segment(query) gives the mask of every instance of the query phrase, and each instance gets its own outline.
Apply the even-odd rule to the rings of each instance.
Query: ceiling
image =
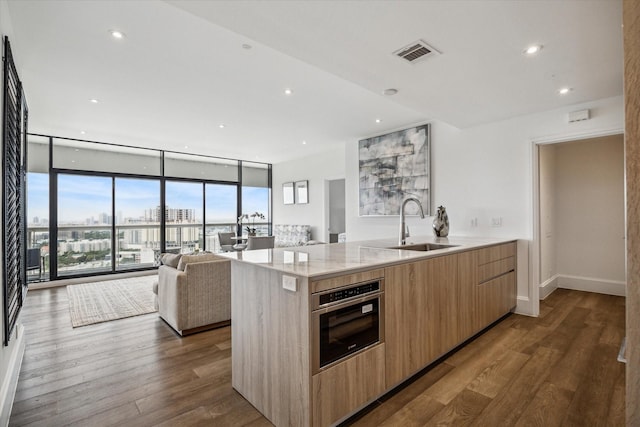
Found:
[[[622,94],[622,2],[618,0],[586,1],[532,0],[510,1],[261,1],[151,0],[107,1],[9,0],[9,13],[13,31],[12,48],[21,73],[30,110],[30,132],[272,163],[295,159],[366,137],[434,119],[461,128]],[[442,53],[412,64],[397,57],[392,52],[421,39]],[[530,58],[522,52],[530,44],[544,45],[540,53]],[[113,28],[125,32],[126,38],[117,41],[109,33]],[[397,95],[384,96],[383,89],[397,88]],[[565,96],[557,94],[564,85],[573,89]],[[285,96],[286,87],[294,92]]]

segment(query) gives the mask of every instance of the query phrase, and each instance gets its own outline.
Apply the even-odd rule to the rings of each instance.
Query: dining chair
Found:
[[[249,236],[248,239],[246,250],[266,249],[270,248],[274,248],[274,244],[275,238],[274,236]]]
[[[219,241],[221,250],[225,252],[230,252],[235,251],[234,246],[237,242],[231,238],[236,234],[232,232],[218,232]]]
[[[42,277],[42,271],[41,252],[40,248],[28,248],[26,256],[26,270],[29,271],[37,269],[38,271],[38,278],[41,279]]]

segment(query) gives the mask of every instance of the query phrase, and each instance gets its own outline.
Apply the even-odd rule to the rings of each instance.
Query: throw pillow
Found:
[[[182,257],[182,256],[183,255],[179,254],[166,253],[162,255],[161,260],[162,264],[173,268],[177,268]]]

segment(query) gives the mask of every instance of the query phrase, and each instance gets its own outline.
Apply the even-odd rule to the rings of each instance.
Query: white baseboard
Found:
[[[603,279],[576,276],[562,275],[558,275],[557,283],[559,288],[568,289],[605,294],[620,296],[626,296],[626,282],[622,281],[615,281]]]
[[[18,378],[25,350],[24,327],[21,323],[16,325],[15,340],[11,345],[12,351],[9,357],[9,361],[2,383],[0,390],[0,426],[8,426],[18,381]]]
[[[519,296],[517,298],[517,304],[516,308],[514,312],[517,314],[529,316],[538,317],[534,310],[533,304],[529,297]]]
[[[554,291],[558,288],[558,281],[559,275],[554,275],[539,285],[539,300],[543,300],[547,297]]]

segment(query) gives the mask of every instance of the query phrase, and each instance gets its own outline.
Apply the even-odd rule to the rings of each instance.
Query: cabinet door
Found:
[[[489,325],[513,309],[516,305],[516,273],[517,248],[515,242],[505,243],[473,251],[477,254],[477,275],[478,285],[476,291],[477,302],[476,307],[476,324],[479,330]]]
[[[458,292],[457,283],[457,256],[443,256],[422,261],[385,268],[385,290],[386,376],[386,387],[392,387],[424,367],[457,344],[459,340],[457,313]]]
[[[516,304],[516,289],[515,272],[505,274],[494,279],[480,284],[477,288],[478,304],[478,320],[481,325],[486,326],[490,324],[513,309]]]
[[[462,341],[472,336],[482,328],[477,320],[476,294],[476,290],[478,282],[478,276],[477,251],[467,251],[457,255],[458,259],[458,287],[459,291],[458,314],[459,340]]]
[[[312,396],[313,408],[313,426],[321,427],[331,425],[343,418],[354,413],[354,411],[378,397],[385,391],[385,344],[381,344],[363,352],[314,375],[312,380],[313,388]]]

